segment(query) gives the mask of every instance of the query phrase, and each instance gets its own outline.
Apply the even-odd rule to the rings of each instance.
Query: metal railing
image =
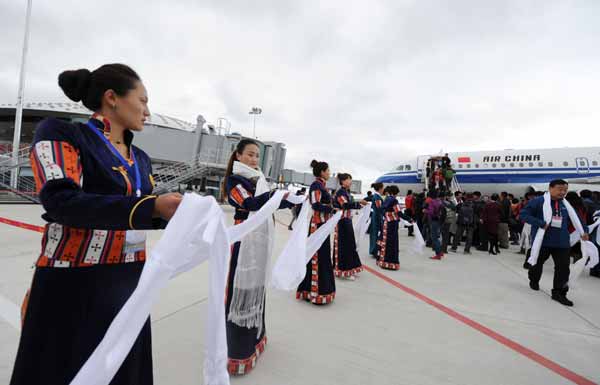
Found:
[[[156,169],[153,175],[156,185],[152,193],[159,195],[178,189],[180,185],[196,179],[215,174],[222,174],[225,170],[225,164],[210,163],[200,160],[206,155],[198,154],[192,161],[185,163],[181,162],[172,164],[162,167]]]

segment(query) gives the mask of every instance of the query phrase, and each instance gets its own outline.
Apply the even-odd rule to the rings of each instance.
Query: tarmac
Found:
[[[400,271],[381,270],[368,255],[366,241],[361,246],[361,257],[366,269],[355,281],[337,279],[337,294],[333,305],[316,306],[295,299],[295,293],[270,290],[267,297],[267,347],[256,368],[247,376],[231,378],[231,384],[294,385],[366,385],[427,385],[434,384],[485,385],[600,383],[600,279],[584,274],[568,296],[576,305],[572,308],[565,307],[550,299],[553,267],[552,261],[546,262],[539,292],[532,291],[528,286],[527,271],[522,268],[523,257],[514,246],[496,256],[474,250],[471,255],[450,252],[442,261],[430,260],[431,250],[418,254],[412,251],[411,240],[403,228],[400,232]],[[170,281],[152,311],[154,384],[202,384],[203,339],[207,294],[207,265],[205,264]],[[19,337],[18,318],[14,315],[31,281],[34,263],[40,250],[41,233],[0,222],[0,385],[9,382]],[[0,205],[0,217],[38,226],[43,225],[41,205]],[[283,248],[288,236],[289,209],[277,213],[275,256]],[[161,231],[149,232],[149,249],[159,239]],[[229,218],[232,219],[232,208],[224,206]]]

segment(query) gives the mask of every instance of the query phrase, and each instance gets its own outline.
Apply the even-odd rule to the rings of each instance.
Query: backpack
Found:
[[[474,223],[474,210],[472,204],[468,203],[463,203],[459,211],[458,216],[458,223],[462,225],[469,226],[473,225]]]

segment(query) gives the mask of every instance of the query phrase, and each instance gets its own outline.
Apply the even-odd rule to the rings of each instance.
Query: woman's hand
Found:
[[[365,200],[361,200],[359,203],[362,205],[360,206],[365,206],[369,203]]]
[[[161,195],[156,198],[154,208],[153,217],[158,217],[168,221],[174,214],[180,203],[183,198],[181,194],[177,193],[170,193]]]

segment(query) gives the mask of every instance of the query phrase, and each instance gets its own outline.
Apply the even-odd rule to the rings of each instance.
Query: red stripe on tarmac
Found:
[[[458,313],[451,309],[410,288],[367,266],[363,265],[366,271],[367,271],[409,294],[434,307],[451,317],[490,337],[505,346],[549,369],[564,378],[571,381],[576,384],[585,385],[595,385],[597,384],[565,368],[545,357],[494,331],[471,319]]]
[[[0,223],[2,223],[20,228],[38,232],[43,233],[44,231],[44,227],[42,226],[38,226],[12,220],[7,218],[1,217],[0,218]]]

